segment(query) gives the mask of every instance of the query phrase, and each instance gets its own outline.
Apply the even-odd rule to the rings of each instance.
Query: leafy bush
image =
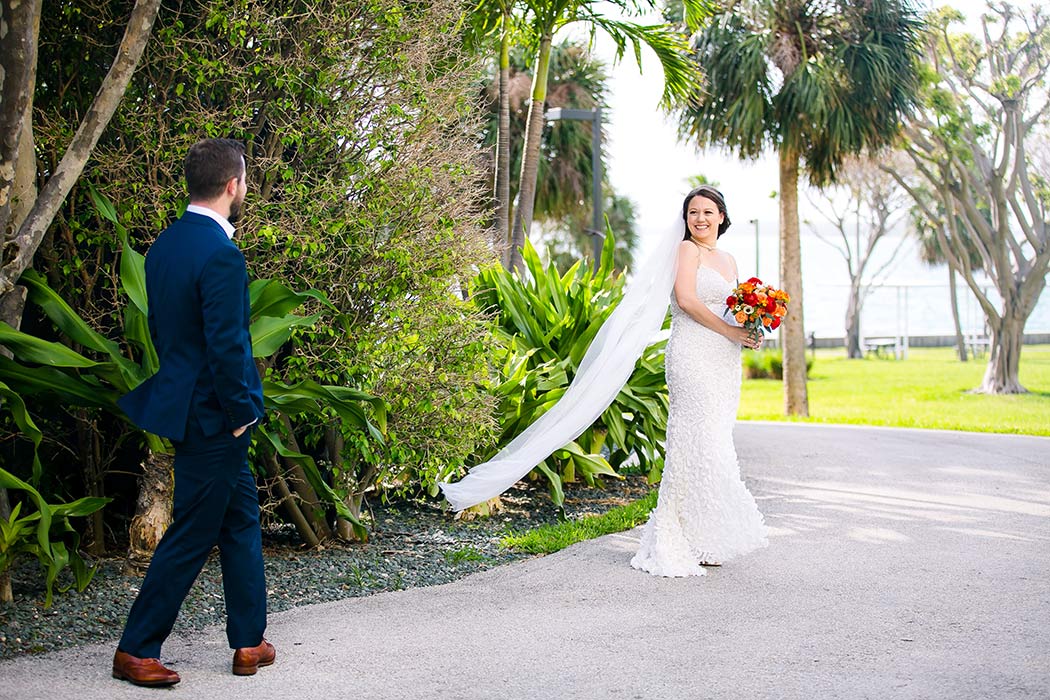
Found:
[[[520,276],[497,266],[483,270],[476,279],[471,298],[480,310],[494,314],[496,326],[494,355],[502,371],[495,392],[499,399],[500,438],[497,444],[479,456],[479,461],[492,456],[547,410],[564,394],[593,338],[622,296],[625,277],[613,272],[614,239],[607,235],[599,269],[593,272],[585,261],[577,263],[561,276],[553,264],[543,265],[533,247],[527,243],[522,255],[528,273]],[[656,480],[662,467],[668,406],[663,362],[664,340],[648,346],[628,381],[609,408],[579,438],[557,451],[536,469],[550,481],[552,496],[559,505],[563,500],[563,484],[582,480],[597,485],[602,477],[620,478],[618,472],[632,456]]]
[[[783,380],[783,368],[782,351],[778,349],[764,349],[757,351],[746,351],[742,353],[742,360],[745,379],[768,379]],[[806,361],[807,375],[811,371],[814,361],[812,357],[808,357]]]
[[[8,577],[10,568],[19,555],[28,554],[37,557],[44,571],[46,591],[44,607],[50,607],[57,576],[68,567],[73,575],[73,583],[58,590],[64,592],[75,586],[78,592],[84,590],[93,577],[95,569],[88,567],[79,553],[80,536],[69,522],[70,518],[87,516],[103,507],[110,499],[90,497],[63,504],[49,504],[32,486],[0,468],[0,488],[23,490],[36,510],[21,516],[22,502],[16,503],[8,519],[0,519],[0,582]]]
[[[157,369],[157,356],[145,321],[148,311],[145,287],[144,257],[129,248],[121,257],[120,287],[127,297],[123,343],[136,349],[137,360],[129,358],[120,344],[97,333],[32,269],[21,277],[29,291],[28,299],[52,321],[59,335],[102,359],[97,361],[60,343],[48,341],[14,329],[0,321],[0,342],[13,353],[14,359],[0,358],[0,390],[7,397],[23,433],[33,437],[28,428],[35,427],[25,409],[25,397],[97,409],[124,421],[128,420],[116,403],[118,397],[136,387]],[[256,446],[271,457],[269,478],[284,481],[277,457],[294,472],[289,479],[302,500],[311,505],[324,501],[353,525],[359,538],[367,534],[358,518],[324,480],[312,458],[286,446],[274,424],[280,425],[288,413],[307,417],[322,423],[336,421],[350,429],[363,431],[372,444],[384,444],[380,429],[385,426],[386,406],[381,400],[357,390],[302,381],[290,386],[267,376],[263,383],[265,403],[271,414],[255,434],[266,441]],[[261,361],[279,350],[289,339],[294,329],[315,323],[320,314],[304,317],[290,313],[309,299],[329,305],[323,295],[314,290],[298,293],[273,280],[255,280],[249,285],[253,355]],[[326,524],[312,513],[307,518],[294,510],[296,524],[306,540],[315,544]],[[96,204],[125,240],[127,235],[106,198],[96,194]],[[171,452],[170,445],[159,437],[138,431],[153,452]],[[39,480],[38,469],[34,468],[33,480]],[[291,503],[283,504],[289,509],[299,508]]]
[[[180,167],[188,146],[205,135],[242,139],[247,145],[249,196],[237,235],[252,277],[280,280],[290,288],[322,290],[330,303],[306,299],[308,324],[298,326],[264,363],[270,387],[338,387],[372,396],[389,406],[387,434],[380,443],[365,425],[338,419],[330,394],[286,402],[276,423],[263,426],[286,450],[258,440],[254,463],[269,477],[297,461],[312,478],[314,466],[334,495],[356,515],[366,492],[429,489],[494,435],[493,397],[485,386],[488,370],[488,322],[459,294],[478,266],[493,259],[485,233],[478,123],[476,58],[462,53],[459,0],[290,3],[278,0],[245,0],[234,5],[216,0],[188,0],[164,6],[128,92],[33,263],[49,285],[94,332],[117,343],[128,357],[144,352],[124,327],[145,325],[120,290],[121,252],[143,251],[186,202]],[[57,162],[79,117],[87,110],[119,40],[119,4],[75,3],[41,17],[40,64],[36,144],[42,169]],[[135,458],[125,424],[98,411],[36,403],[33,416],[44,434],[43,473],[68,492],[86,482],[100,485],[112,459],[123,472]],[[323,531],[334,503],[321,494],[319,502],[305,502],[303,516]],[[69,338],[51,327],[49,318],[35,316],[21,329],[46,341]],[[111,218],[94,207],[88,182],[115,204]],[[49,443],[68,444],[78,460],[62,460],[47,452]],[[106,359],[74,340],[74,349],[92,363]],[[127,231],[127,246],[113,232],[117,222]],[[103,455],[101,464],[90,465],[92,454]]]

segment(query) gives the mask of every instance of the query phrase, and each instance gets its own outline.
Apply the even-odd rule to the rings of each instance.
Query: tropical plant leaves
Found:
[[[591,342],[622,296],[624,278],[613,271],[614,236],[608,232],[597,272],[578,264],[560,276],[553,264],[544,266],[535,249],[527,242],[521,253],[527,274],[521,277],[498,267],[483,270],[478,276],[472,299],[481,309],[498,310],[496,338],[501,378],[494,390],[500,401],[501,439],[485,457],[495,453],[543,414],[564,394]],[[561,482],[581,478],[589,484],[598,484],[601,478],[621,478],[616,468],[633,455],[652,478],[658,478],[663,458],[663,444],[668,408],[662,358],[666,340],[659,340],[647,348],[627,384],[602,416],[576,440],[556,451],[538,470],[551,484],[551,495],[559,505],[565,494]]]

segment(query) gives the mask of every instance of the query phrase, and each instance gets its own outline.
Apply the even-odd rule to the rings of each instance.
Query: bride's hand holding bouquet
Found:
[[[790,298],[786,292],[765,284],[755,276],[745,282],[738,284],[726,301],[727,309],[725,314],[730,315],[744,328],[748,331],[750,337],[760,343],[764,333],[777,329],[785,316]]]

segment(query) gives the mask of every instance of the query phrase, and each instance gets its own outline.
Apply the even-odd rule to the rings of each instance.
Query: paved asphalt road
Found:
[[[278,648],[278,663],[251,678],[232,677],[223,631],[169,640],[163,655],[182,675],[183,683],[169,690],[143,690],[108,678],[112,647],[99,645],[0,664],[0,698],[92,699],[121,698],[477,698],[778,698],[922,698],[967,699],[1050,698],[1050,439],[892,429],[741,423],[735,432],[744,473],[771,527],[771,546],[696,579],[659,579],[634,571],[627,565],[639,539],[637,530],[584,543],[557,554],[491,570],[448,585],[305,607],[272,616],[268,635]]]

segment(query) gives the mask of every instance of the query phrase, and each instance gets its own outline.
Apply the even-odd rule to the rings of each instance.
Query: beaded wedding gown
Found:
[[[672,330],[666,349],[666,374],[670,403],[666,440],[666,456],[657,505],[643,529],[640,547],[630,565],[658,576],[704,575],[700,561],[725,561],[767,545],[765,523],[750,492],[741,479],[732,433],[739,403],[741,380],[740,346],[691,319],[677,304],[672,293]],[[725,309],[725,300],[735,286],[713,268],[698,266],[696,283],[698,298],[720,317]]]

